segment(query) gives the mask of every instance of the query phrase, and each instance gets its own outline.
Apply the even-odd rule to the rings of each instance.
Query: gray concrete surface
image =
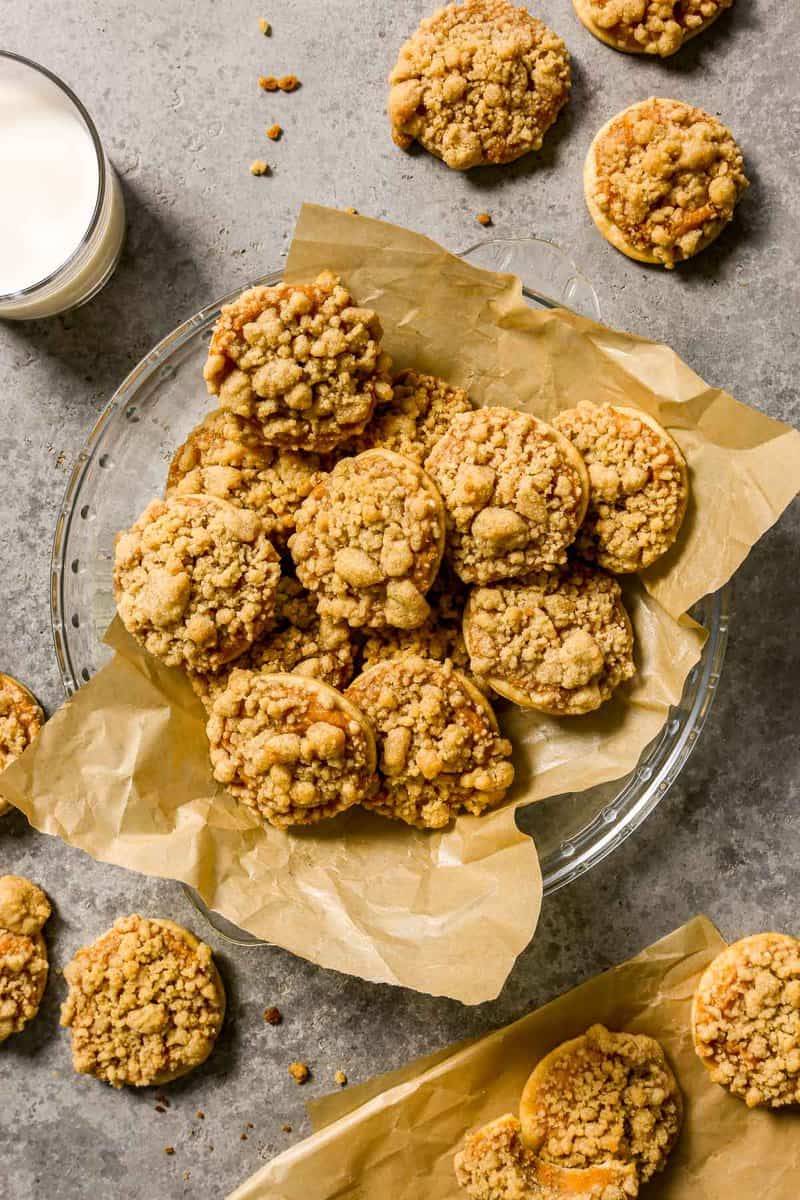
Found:
[[[570,0],[551,0],[531,6],[564,36],[574,57],[574,98],[541,152],[505,169],[455,175],[424,154],[404,154],[391,144],[383,111],[386,75],[402,40],[431,6],[430,0],[196,1],[6,0],[0,30],[2,45],[42,61],[70,81],[94,114],[123,181],[129,216],[128,244],[116,276],[102,295],[80,312],[41,323],[0,327],[0,455],[4,476],[0,531],[0,663],[30,683],[52,710],[62,699],[50,637],[47,566],[54,521],[72,461],[117,383],[153,342],[208,300],[281,262],[301,199],[346,206],[422,230],[456,250],[477,239],[476,212],[489,210],[498,236],[537,233],[566,245],[597,285],[606,321],[670,342],[703,376],[775,416],[797,421],[798,332],[797,79],[800,15],[783,0],[744,1],[670,63],[620,57],[591,39],[574,17]],[[457,1038],[491,1029],[640,948],[702,909],[730,936],[769,927],[798,930],[798,768],[800,764],[797,631],[799,510],[796,506],[753,552],[737,579],[731,643],[719,698],[691,765],[654,815],[610,860],[546,903],[540,928],[497,1002],[473,1009],[325,973],[278,950],[237,949],[211,935],[230,993],[230,1020],[209,1065],[170,1089],[171,1108],[159,1115],[151,1091],[118,1093],[72,1073],[66,1039],[56,1023],[64,986],[58,972],[77,946],[122,913],[137,910],[200,924],[178,887],[107,867],[30,830],[17,813],[0,830],[0,870],[29,874],[47,889],[57,909],[47,933],[54,970],[40,1018],[0,1050],[0,1195],[16,1199],[219,1197],[306,1130],[302,1101],[329,1088],[339,1066],[355,1081]],[[641,268],[609,249],[591,225],[581,201],[580,166],[595,127],[620,107],[652,93],[675,95],[720,114],[741,140],[753,185],[732,228],[700,259],[671,275]],[[303,83],[296,95],[268,97],[255,86],[260,72],[296,71]],[[287,1063],[296,1057],[311,1062],[314,1079],[302,1090],[288,1078]],[[251,179],[247,164],[261,154],[275,166],[271,178]],[[274,1002],[286,1013],[281,1028],[266,1027],[260,1012]],[[287,131],[279,144],[265,144],[262,131],[276,119]],[[255,22],[262,13],[274,23],[274,37],[262,39]]]

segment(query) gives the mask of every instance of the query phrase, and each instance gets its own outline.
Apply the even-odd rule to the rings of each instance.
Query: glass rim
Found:
[[[69,85],[52,71],[35,61],[14,52],[0,49],[0,58],[14,61],[44,76],[62,92],[76,110],[88,130],[95,152],[98,168],[98,187],[94,208],[86,229],[76,247],[61,264],[47,275],[21,289],[7,293],[0,293],[0,315],[2,306],[18,300],[28,299],[51,284],[67,269],[72,265],[88,244],[97,228],[105,199],[107,184],[105,153],[99,134],[90,113]]]

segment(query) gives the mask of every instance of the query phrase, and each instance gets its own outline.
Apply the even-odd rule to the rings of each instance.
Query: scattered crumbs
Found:
[[[302,1084],[306,1083],[310,1076],[310,1070],[307,1064],[300,1062],[292,1062],[289,1066],[288,1070],[290,1075],[298,1084]]]
[[[155,1107],[155,1111],[162,1114],[167,1111],[165,1107],[158,1103]]]
[[[275,76],[261,76],[258,81],[259,87],[266,91],[273,92],[278,91],[279,83]]]
[[[293,92],[299,85],[299,81],[296,75],[292,74],[288,74],[281,77],[277,80],[277,84],[280,90],[284,92]]]
[[[335,1083],[341,1087],[345,1086],[348,1082],[346,1073],[340,1069],[335,1072],[334,1079]]]
[[[171,1156],[175,1154],[175,1149],[172,1145],[165,1147],[165,1154],[169,1155]]]
[[[257,159],[250,164],[249,172],[255,176],[262,176],[269,173],[269,167],[265,160]]]
[[[480,212],[482,213],[477,214],[476,219],[479,224],[485,227],[492,225],[492,219],[489,213],[485,212]]]
[[[255,1129],[254,1128],[254,1124],[250,1122],[247,1122],[247,1128],[251,1130]]]
[[[283,1018],[279,1008],[272,1006],[265,1009],[263,1014],[263,1018],[265,1022],[273,1026],[281,1024]]]
[[[351,215],[358,215],[358,211],[355,207],[351,206],[346,206],[344,210],[347,213]]]
[[[277,141],[281,136],[283,131],[280,124],[275,123],[266,130],[266,137],[273,141]]]
[[[263,17],[258,18],[258,25],[261,32],[264,36],[270,36],[272,32],[272,28],[270,22]]]
[[[183,1174],[183,1176],[184,1180],[188,1181],[191,1177],[191,1173],[189,1170],[185,1170]]]
[[[204,1120],[205,1119],[205,1115],[204,1111],[200,1110],[196,1110],[196,1118],[200,1120]]]
[[[292,1131],[292,1126],[289,1124],[283,1124],[281,1128],[283,1132],[287,1133],[291,1133]]]
[[[244,1141],[249,1139],[247,1133],[243,1132],[240,1135],[240,1140]]]
[[[214,1151],[214,1144],[210,1143],[209,1142],[208,1147],[209,1151]]]

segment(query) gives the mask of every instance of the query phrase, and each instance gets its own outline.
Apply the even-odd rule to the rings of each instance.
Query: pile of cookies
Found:
[[[539,20],[507,0],[466,0],[446,6],[424,21],[403,46],[390,77],[388,110],[394,142],[406,149],[414,140],[455,170],[506,163],[537,149],[569,98],[571,79],[570,57],[564,41]],[[652,97],[618,113],[599,130],[589,149],[584,168],[584,196],[595,225],[611,244],[633,259],[670,268],[708,246],[725,227],[748,186],[741,151],[727,128],[707,112],[678,100]],[[715,21],[733,0],[572,0],[579,19],[592,34],[612,48],[628,53],[668,57]]]
[[[464,390],[410,369],[392,379],[377,313],[358,306],[337,277],[325,272],[312,284],[252,288],[222,310],[210,343],[204,378],[219,404],[173,456],[164,499],[154,500],[116,543],[114,580],[118,611],[127,629],[162,663],[184,669],[207,710],[213,776],[261,819],[279,827],[316,822],[358,804],[420,828],[443,828],[458,812],[478,814],[502,800],[513,780],[512,745],[500,732],[490,696],[566,718],[593,711],[634,673],[633,633],[615,575],[637,572],[664,554],[678,534],[688,499],[687,469],[677,445],[646,413],[583,401],[550,424],[512,408],[474,408]]]

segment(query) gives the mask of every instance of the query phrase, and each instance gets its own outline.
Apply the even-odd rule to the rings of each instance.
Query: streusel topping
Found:
[[[216,698],[207,728],[213,776],[238,800],[251,808],[261,819],[279,827],[313,823],[336,814],[367,798],[376,785],[374,736],[365,717],[350,701],[320,681],[300,675],[261,673],[239,670],[232,672],[227,690]]]
[[[528,414],[505,408],[483,408],[454,417],[447,433],[439,440],[425,465],[442,493],[448,521],[447,553],[454,570],[464,582],[485,582],[522,575],[534,570],[551,570],[566,561],[566,549],[574,540],[585,512],[588,495],[588,479],[583,461],[567,439],[547,424]]]
[[[166,495],[209,494],[255,512],[262,518],[265,531],[275,545],[284,545],[294,527],[295,511],[320,479],[323,473],[319,456],[270,447],[263,439],[258,424],[226,409],[218,409],[210,414],[189,436],[173,457],[168,475]]]
[[[501,737],[490,703],[448,661],[441,663],[411,655],[378,663],[353,681],[346,694],[369,718],[377,734],[381,778],[379,792],[365,805],[385,815],[421,828],[441,828],[461,811],[478,814],[501,800],[514,779],[510,742]]]
[[[692,1021],[695,1048],[714,1081],[745,1100],[748,1107],[767,1106],[775,1108],[800,1103],[800,941],[785,934],[767,933],[747,937],[729,946],[707,968],[699,983],[694,1003]]]
[[[547,26],[507,0],[467,0],[462,4],[451,4],[425,19],[403,47],[390,77],[388,108],[394,141],[405,149],[416,139],[451,168],[463,170],[485,163],[505,163],[541,146],[543,137],[568,99],[570,84],[570,59],[564,42]]]
[[[612,1159],[633,1165],[641,1185],[663,1168],[680,1132],[683,1105],[680,1090],[659,1043],[648,1036],[609,1032],[603,1025],[594,1025],[580,1037],[562,1045],[539,1064],[527,1082],[519,1105],[524,1143],[546,1161],[573,1168],[583,1168]]]
[[[447,430],[454,416],[459,413],[472,411],[472,406],[466,391],[448,384],[440,378],[408,369],[394,379],[392,400],[378,411],[363,433],[356,441],[354,450],[361,451],[375,447],[382,447],[392,450],[421,465],[428,456],[436,443]]]
[[[722,11],[731,6],[733,0],[681,0],[676,5],[675,0],[574,0],[577,12],[592,31],[598,30],[617,48],[631,52],[667,57],[679,50],[686,40],[695,35],[719,16]]]
[[[28,936],[32,936],[40,932],[51,913],[51,905],[44,892],[27,878],[15,875],[0,876],[0,929]]]
[[[535,574],[520,580],[473,588],[465,613],[464,633],[472,669],[500,693],[517,703],[561,716],[577,715],[594,710],[610,697],[618,684],[634,675],[633,634],[617,582],[605,573],[576,562],[556,572]]]
[[[31,693],[12,677],[0,672],[0,772],[21,755],[39,731],[44,720],[43,712]]]
[[[70,990],[62,1007],[61,1025],[70,1028],[73,1063],[78,1073],[90,1074],[118,1088],[124,1085],[141,1086],[164,1083],[190,1071],[209,1056],[221,1027],[225,1009],[224,990],[209,947],[172,922],[133,915],[119,919],[100,939],[78,951],[63,973]]]
[[[430,612],[425,596],[436,576],[444,548],[445,524],[442,500],[433,482],[418,465],[388,450],[378,449],[341,460],[301,506],[296,517],[296,531],[288,543],[301,584],[316,593],[320,614],[355,626],[414,628],[424,623]]]
[[[375,403],[392,399],[387,373],[391,361],[381,350],[382,327],[375,312],[355,305],[349,292],[331,272],[323,272],[313,284],[251,288],[222,310],[212,337],[204,373],[210,393],[218,395],[220,406],[257,421],[267,442],[292,450],[325,451],[361,432],[372,416]]]
[[[742,154],[728,129],[705,111],[672,99],[651,98],[623,111],[604,128],[590,147],[586,180],[587,202],[598,210],[602,222],[607,222],[629,247],[668,268],[700,251],[721,232],[748,186]]]
[[[196,670],[215,670],[247,649],[263,630],[273,614],[280,567],[278,555],[264,532],[262,520],[255,514],[209,496],[178,496],[152,502],[131,528],[116,537],[114,583],[118,612],[127,629],[153,655],[170,666],[188,666]]]
[[[591,486],[588,511],[576,539],[575,549],[582,557],[618,574],[642,570],[664,554],[675,541],[684,517],[688,496],[688,472],[678,445],[652,418],[629,411],[581,400],[576,408],[560,413],[553,421],[554,426],[571,441],[586,462]]]
[[[13,1034],[21,1032],[24,1027],[37,1013],[47,980],[48,962],[45,944],[40,932],[31,936],[0,928],[0,1044]]]
[[[544,1162],[524,1146],[520,1134],[520,1122],[511,1114],[505,1114],[467,1136],[463,1149],[455,1155],[454,1165],[457,1182],[473,1200],[601,1200],[624,1200],[637,1195],[638,1187],[635,1171],[630,1165],[612,1161],[581,1169],[572,1169]]]

